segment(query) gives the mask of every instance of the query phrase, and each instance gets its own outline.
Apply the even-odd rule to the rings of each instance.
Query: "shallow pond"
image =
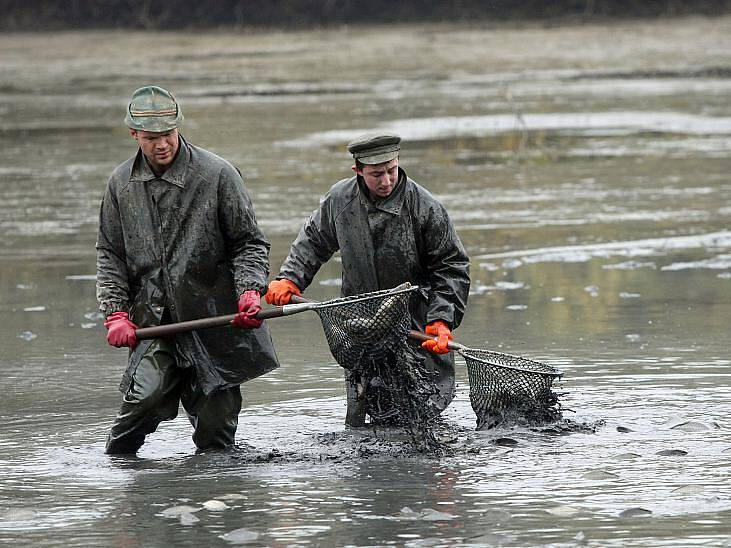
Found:
[[[404,545],[552,546],[726,546],[731,533],[729,319],[731,315],[731,18],[552,28],[421,26],[354,28],[292,33],[105,33],[7,34],[0,37],[0,389],[0,544],[38,546]],[[236,454],[195,454],[185,417],[162,425],[133,460],[103,456],[103,441],[117,409],[126,352],[107,347],[94,296],[94,244],[99,203],[110,171],[135,151],[122,123],[125,101],[136,86],[155,82],[174,89],[184,108],[186,138],[233,161],[243,171],[262,227],[272,241],[272,268],[276,271],[299,227],[330,185],[351,172],[345,142],[367,129],[397,130],[404,138],[401,162],[410,176],[434,192],[446,204],[471,255],[473,284],[466,319],[455,335],[461,343],[541,359],[565,371],[559,386],[568,423],[541,429],[507,427],[475,433],[465,370],[460,366],[458,397],[446,412],[440,431],[453,453],[442,457],[413,454],[399,431],[345,432],[342,370],[333,362],[313,314],[270,321],[282,368],[245,385]],[[339,262],[329,263],[307,293],[318,300],[338,296]]]

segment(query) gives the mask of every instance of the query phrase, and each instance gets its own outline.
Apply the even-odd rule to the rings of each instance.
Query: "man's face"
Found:
[[[173,162],[177,153],[179,146],[179,137],[177,128],[166,132],[152,132],[141,130],[130,129],[130,133],[137,142],[140,148],[156,174],[160,175],[166,171]]]
[[[384,198],[389,196],[392,192],[398,180],[398,158],[385,163],[372,165],[364,165],[362,169],[353,168],[356,173],[362,177],[371,194],[379,198]]]

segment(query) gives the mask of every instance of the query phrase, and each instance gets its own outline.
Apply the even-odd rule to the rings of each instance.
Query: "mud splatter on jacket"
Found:
[[[141,151],[113,171],[101,205],[97,249],[97,297],[101,312],[106,316],[117,311],[127,311],[132,321],[142,327],[158,325],[166,318],[174,322],[237,312],[237,297],[249,288],[264,293],[267,287],[269,243],[259,229],[250,199],[239,172],[228,162],[205,150],[187,143],[181,136],[179,152],[172,166],[159,178],[154,174]],[[219,328],[175,335],[179,365],[195,367],[204,393],[237,385],[279,367],[268,328],[265,323],[260,329],[246,330]],[[149,342],[144,340],[132,353],[121,386],[123,392],[128,388],[131,375]]]

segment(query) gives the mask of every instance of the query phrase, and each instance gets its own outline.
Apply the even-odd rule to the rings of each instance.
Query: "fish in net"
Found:
[[[320,318],[331,353],[340,366],[351,370],[366,359],[381,359],[391,355],[393,349],[404,345],[410,327],[409,296],[419,287],[406,283],[391,289],[336,299],[322,303],[315,309]]]
[[[493,351],[468,348],[452,342],[457,352],[464,357],[467,367],[470,389],[470,402],[477,419],[477,429],[492,428],[504,422],[539,424],[561,420],[561,408],[557,395],[552,389],[553,381],[563,375],[560,371],[549,365],[529,359]]]

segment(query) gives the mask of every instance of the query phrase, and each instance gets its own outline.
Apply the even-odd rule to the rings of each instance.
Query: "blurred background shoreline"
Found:
[[[658,0],[639,2],[628,0],[567,0],[547,2],[540,0],[515,2],[508,0],[463,0],[451,2],[433,2],[421,0],[388,1],[326,0],[304,2],[291,0],[225,0],[214,2],[191,0],[168,2],[117,0],[76,0],[65,2],[42,0],[30,2],[19,0],[0,0],[0,31],[39,31],[85,29],[123,29],[170,30],[223,28],[228,29],[316,28],[347,25],[370,24],[456,22],[475,24],[520,24],[526,22],[554,25],[695,15],[713,17],[731,13],[731,0]]]

